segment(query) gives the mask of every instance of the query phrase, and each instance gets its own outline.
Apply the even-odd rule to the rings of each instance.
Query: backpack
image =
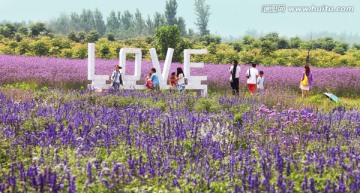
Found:
[[[251,76],[250,68],[249,67],[249,72],[247,76],[246,74],[246,78],[249,79]]]
[[[305,72],[304,75],[302,82],[301,80],[301,85],[306,86],[308,86],[309,85],[308,78]]]

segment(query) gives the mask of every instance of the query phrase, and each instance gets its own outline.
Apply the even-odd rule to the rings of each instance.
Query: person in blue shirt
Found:
[[[259,72],[259,77],[257,79],[257,88],[259,91],[259,93],[263,93],[264,91],[264,72],[262,71]]]
[[[150,78],[153,83],[153,89],[155,90],[159,90],[159,78],[157,74],[156,75],[156,70],[157,69],[153,68],[151,70],[151,76]]]

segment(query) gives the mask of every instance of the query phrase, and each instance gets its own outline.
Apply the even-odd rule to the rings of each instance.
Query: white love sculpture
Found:
[[[142,54],[141,49],[137,48],[121,48],[119,55],[119,63],[122,67],[122,76],[124,84],[120,89],[128,89],[143,90],[148,89],[143,85],[139,85],[135,83],[141,79],[141,74]],[[198,54],[206,54],[208,50],[204,49],[196,50],[192,50],[184,49],[184,74],[188,81],[188,83],[185,87],[185,89],[201,90],[203,96],[207,96],[207,85],[201,84],[201,81],[207,80],[207,76],[191,76],[190,71],[191,68],[203,68],[205,63],[193,63],[190,61],[191,55]],[[106,81],[110,79],[110,75],[95,75],[95,43],[88,43],[88,80],[92,81],[90,88],[95,89],[108,89],[112,86],[110,84],[106,84]],[[168,50],[164,65],[163,72],[161,72],[160,64],[158,58],[155,48],[152,48],[149,50],[153,66],[156,70],[159,77],[160,89],[169,89],[170,85],[167,84],[169,75],[170,68],[174,51],[172,48],[168,48]],[[126,54],[135,54],[135,67],[134,74],[130,75],[126,74]]]

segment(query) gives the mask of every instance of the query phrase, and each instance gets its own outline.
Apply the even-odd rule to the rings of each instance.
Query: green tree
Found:
[[[272,52],[276,51],[279,47],[279,38],[278,33],[274,32],[267,34],[263,37],[260,38],[261,44],[260,42],[261,53],[266,56],[270,55]]]
[[[99,37],[100,37],[99,33],[95,30],[93,30],[89,32],[86,36],[86,41],[89,43],[93,43],[97,41],[98,41]]]
[[[44,23],[36,22],[38,23],[34,23],[29,26],[30,30],[30,35],[34,37],[35,36],[41,35],[39,34],[41,33],[46,33],[48,32],[47,28],[46,28]]]
[[[242,38],[242,43],[245,45],[250,45],[256,40],[254,38],[249,36],[250,35],[244,35]]]
[[[346,51],[342,46],[336,46],[335,49],[334,47],[332,51],[339,54],[344,55]]]
[[[91,10],[87,10],[83,9],[82,13],[80,15],[80,23],[81,29],[85,31],[86,32],[90,32],[91,30],[95,30],[96,28],[94,14]]]
[[[81,47],[77,47],[74,52],[75,53],[71,54],[73,58],[76,58],[83,59],[87,57],[87,47],[85,46],[79,46]]]
[[[78,34],[78,42],[84,42],[86,37],[86,33],[84,31],[80,31]]]
[[[71,20],[69,16],[65,14],[61,14],[59,17],[53,20],[52,20],[47,24],[49,29],[54,32],[59,33],[64,35],[69,33],[71,30]]]
[[[155,32],[155,46],[159,53],[159,58],[161,59],[165,59],[167,53],[167,49],[169,48],[173,48],[176,49],[176,48],[181,41],[182,39],[180,34],[180,30],[179,30],[177,25],[173,25],[175,26],[164,26],[160,28],[157,28]],[[174,61],[175,60],[177,60],[175,58],[179,58],[179,56],[174,56]]]
[[[140,9],[136,9],[135,16],[134,14],[135,18],[134,25],[136,35],[139,36],[143,35],[143,32],[145,27],[145,23],[142,17],[142,15],[140,11],[138,10]]]
[[[321,49],[321,42],[320,44],[319,40],[309,40],[311,41],[307,41],[309,42],[307,43],[311,45],[311,49]]]
[[[101,58],[110,58],[110,49],[108,45],[104,43],[105,44],[101,44],[100,46],[100,50],[99,50],[101,54]]]
[[[28,28],[23,26],[19,28],[18,31],[20,34],[24,35],[28,35]]]
[[[290,48],[288,40],[284,38],[279,38],[278,41],[278,47],[277,45],[278,49],[286,49]]]
[[[260,38],[260,40],[268,40],[272,42],[278,42],[279,40],[279,34],[276,32],[272,32],[265,35],[265,36]]]
[[[310,50],[314,47],[313,46],[312,42],[308,41],[304,41],[302,43],[301,41],[299,48],[301,49]]]
[[[354,43],[352,47],[357,50],[360,50],[360,44],[358,44]]]
[[[253,39],[255,40],[251,43],[252,44],[248,46],[252,49],[253,48],[259,48],[260,50],[261,46],[261,43],[262,41],[258,39]]]
[[[15,33],[14,38],[17,42],[21,42],[22,38],[22,34],[18,33]]]
[[[177,4],[176,0],[168,0],[170,1],[166,1],[165,11],[165,15],[166,21],[168,25],[173,25],[177,24],[177,20],[176,17],[178,4]]]
[[[274,42],[270,40],[264,39],[266,40],[262,40],[260,45],[261,49],[261,53],[266,56],[270,55],[272,53],[277,50],[278,44],[277,46],[277,42]]]
[[[28,51],[29,53],[30,47],[29,42],[27,41],[23,41],[19,42],[19,44],[17,48],[16,53],[22,55],[27,53]]]
[[[107,37],[108,41],[115,41],[115,37],[114,33],[110,32],[108,34],[107,32]]]
[[[73,41],[78,42],[79,40],[76,35],[75,32],[74,33],[73,31],[69,33],[67,37],[69,37],[67,38]]]
[[[154,17],[154,25],[155,29],[161,27],[166,24],[166,20],[164,16],[165,15],[160,14],[159,12],[155,12]]]
[[[121,23],[120,18],[121,14],[119,11],[117,17],[115,11],[111,11],[109,17],[108,16],[107,21],[106,28],[108,32],[110,32],[117,33],[120,29],[120,21]]]
[[[31,48],[35,55],[38,56],[47,56],[49,52],[50,48],[48,44],[46,42],[42,41],[36,41]]]
[[[344,42],[336,42],[336,47],[340,47],[344,49],[345,53],[348,49],[349,47],[349,44]]]
[[[70,30],[77,31],[83,30],[80,24],[81,20],[80,22],[80,17],[77,13],[73,12],[70,15]]]
[[[100,36],[103,36],[105,34],[106,30],[105,22],[104,22],[102,14],[97,8],[94,12],[94,22],[95,28],[98,32]]]
[[[216,44],[212,42],[213,43],[209,43],[211,44],[206,48],[208,49],[210,54],[216,54],[216,49],[217,51],[218,44]]]
[[[329,37],[325,37],[327,38],[322,38],[318,39],[318,41],[322,49],[324,49],[328,51],[332,51],[336,46],[336,43],[333,38]]]
[[[127,9],[121,17],[121,24],[124,30],[130,30],[128,29],[132,28],[133,24],[133,16]]]
[[[200,41],[204,42],[204,45],[207,46],[211,44],[211,43],[220,44],[221,42],[221,37],[217,36],[215,36],[208,34],[209,35],[205,35],[200,38]]]
[[[186,28],[185,19],[181,17],[179,17],[177,23],[179,24],[177,24],[181,34],[181,36],[185,37],[187,34]]]
[[[146,23],[146,27],[147,31],[146,30],[146,35],[153,35],[155,32],[155,25],[153,21],[151,19],[149,15],[148,16],[148,17],[145,23]]]
[[[17,31],[16,26],[11,23],[7,23],[2,27],[0,29],[0,34],[7,38],[11,38],[14,37],[14,36]]]
[[[292,37],[294,38],[290,38],[289,44],[290,48],[298,49],[299,48],[302,41],[301,40],[299,37]]]
[[[234,42],[232,45],[234,50],[238,52],[242,51],[242,47],[241,42]]]
[[[205,0],[195,0],[195,4],[194,2],[195,8],[195,12],[197,16],[197,20],[195,23],[195,24],[200,32],[201,37],[202,36],[210,33],[210,31],[208,29],[208,25],[210,13],[210,5],[206,5],[205,2]]]
[[[195,31],[192,29],[188,29],[188,33],[187,37],[191,39],[194,38],[195,34]]]

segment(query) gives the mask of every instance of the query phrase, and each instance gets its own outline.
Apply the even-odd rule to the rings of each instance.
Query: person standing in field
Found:
[[[256,64],[254,63],[252,63],[252,67],[247,70],[246,73],[248,89],[249,89],[251,95],[255,95],[254,94],[256,90],[257,80],[259,73],[258,75],[258,70],[256,68]]]
[[[119,90],[120,88],[120,84],[122,84],[122,79],[121,75],[120,70],[121,67],[119,65],[115,65],[114,68],[114,70],[111,77],[112,82],[112,86],[115,90]]]
[[[177,79],[177,85],[179,93],[183,93],[183,92],[185,89],[185,77],[183,71],[181,67],[178,67],[177,70],[177,76],[176,81]]]
[[[302,78],[300,84],[300,88],[302,91],[302,98],[305,98],[309,96],[309,91],[311,86],[312,88],[313,77],[311,71],[310,73],[310,68],[308,64],[306,64],[304,68],[304,73],[303,71]]]
[[[259,91],[261,94],[264,90],[264,72],[262,71],[259,72],[259,77],[257,79],[257,89],[259,89]]]
[[[151,70],[151,76],[150,78],[153,84],[153,85],[152,89],[155,90],[157,90],[158,92],[159,88],[159,78],[157,74],[156,75],[156,70],[157,69],[153,68]]]
[[[233,60],[232,64],[234,65],[229,68],[229,74],[231,74],[230,79],[230,84],[232,89],[232,93],[233,95],[237,94],[238,96],[239,92],[239,80],[241,68],[238,66],[238,62],[237,60]]]

